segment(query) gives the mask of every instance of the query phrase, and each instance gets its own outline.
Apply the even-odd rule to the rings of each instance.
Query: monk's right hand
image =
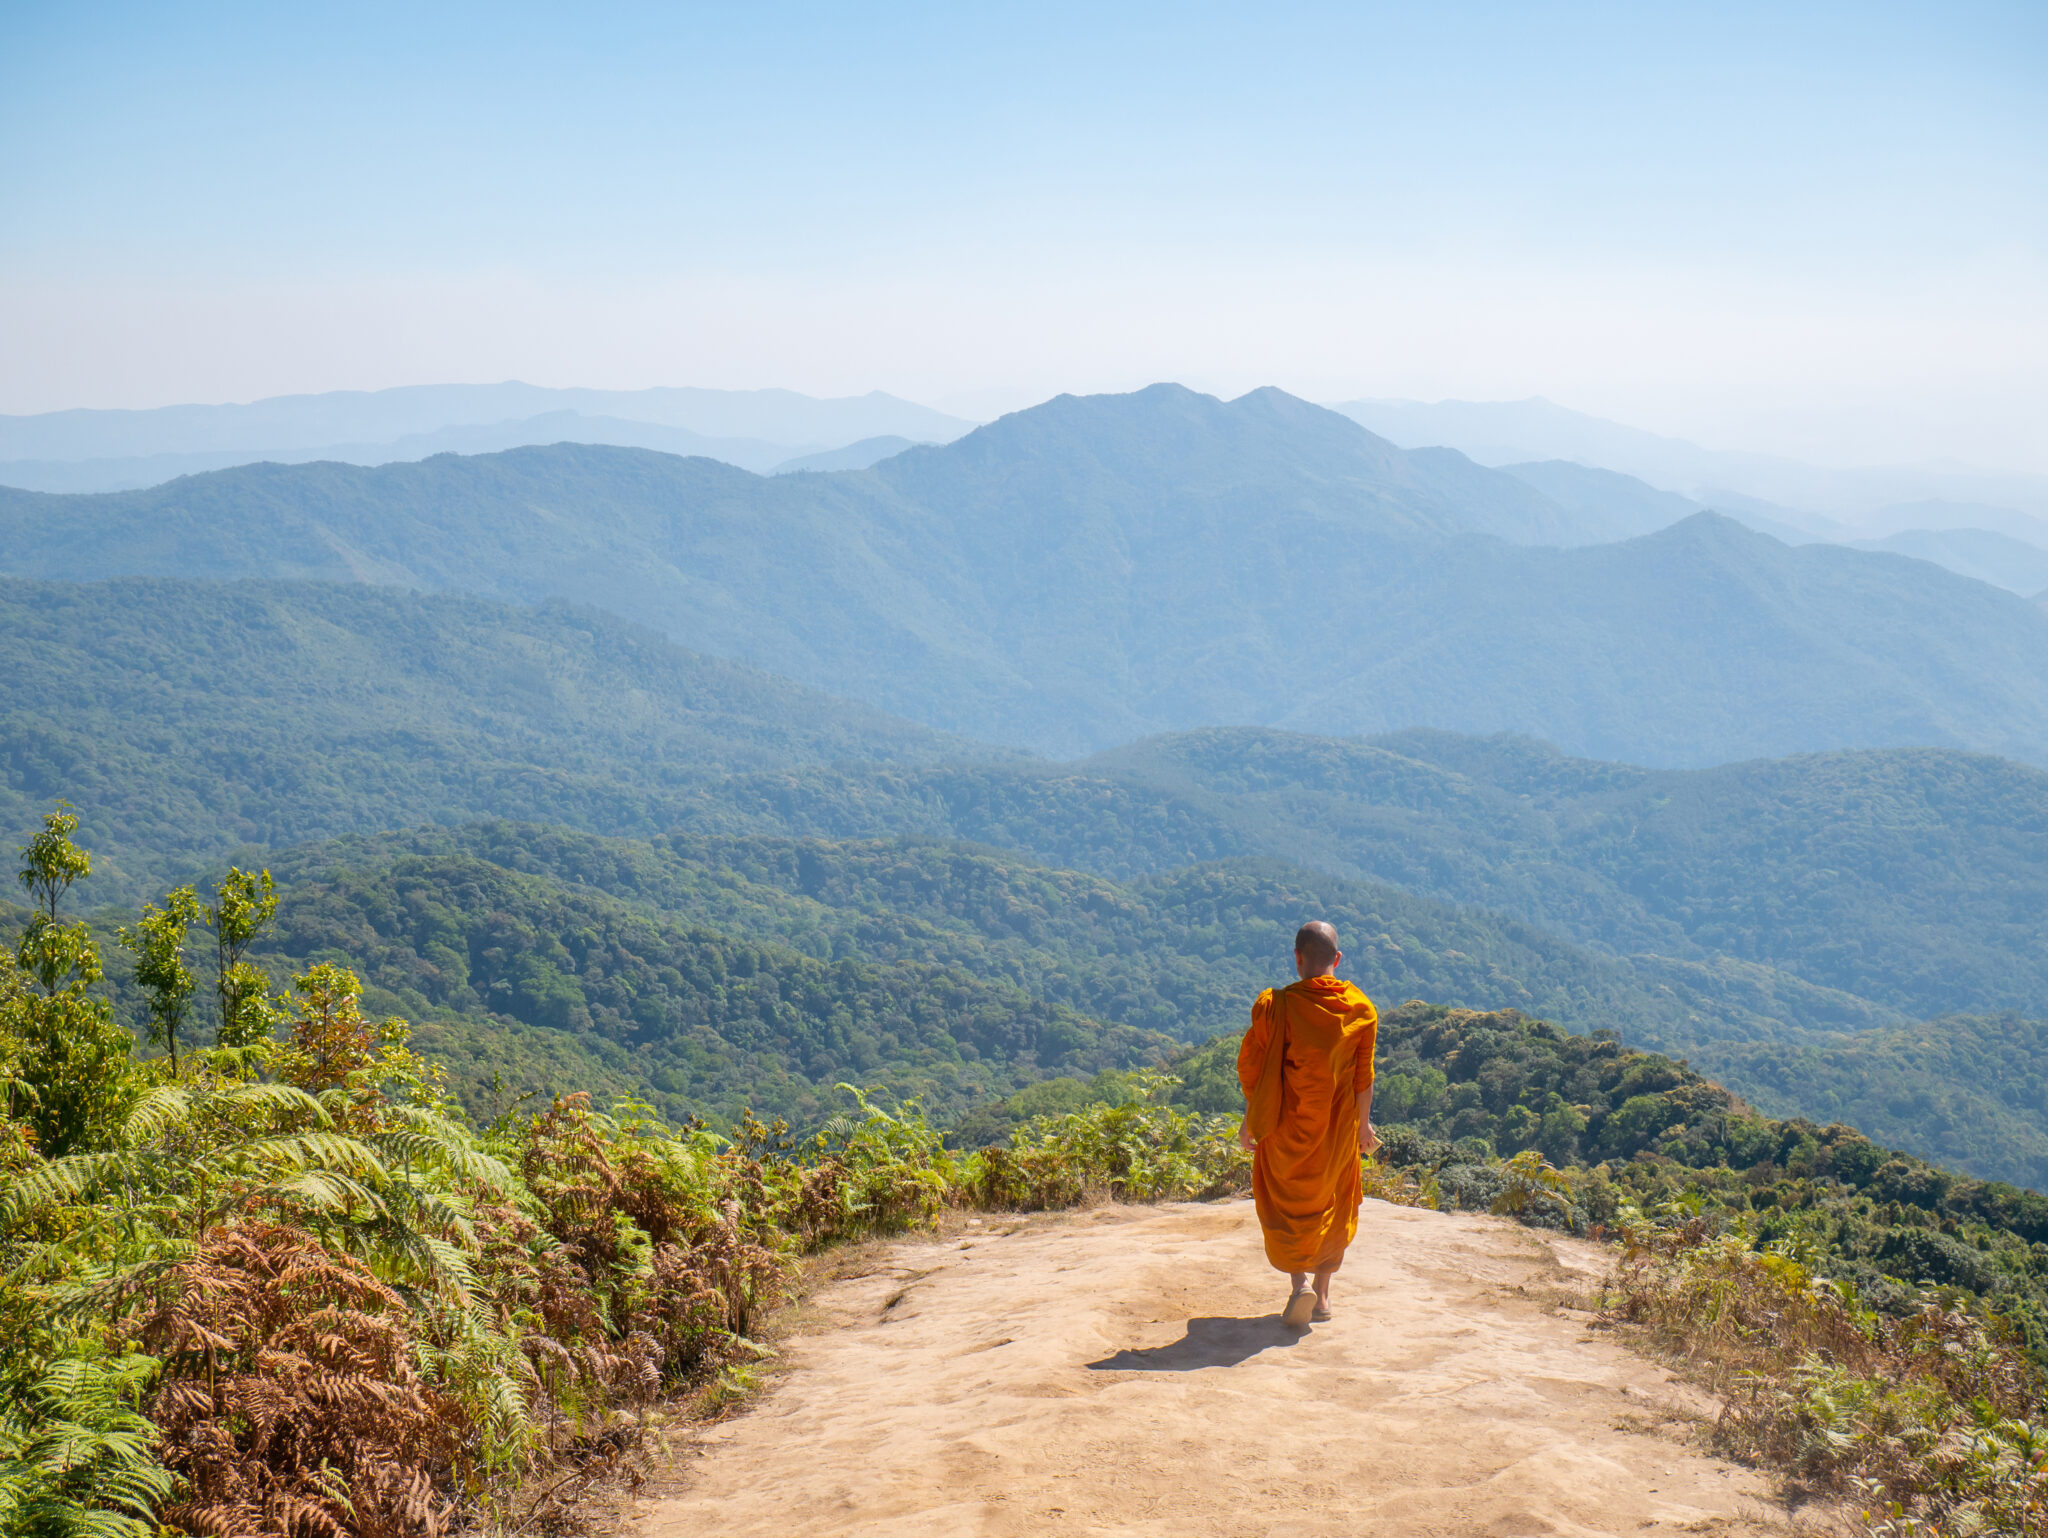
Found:
[[[1376,1151],[1380,1144],[1380,1140],[1375,1129],[1369,1120],[1363,1120],[1360,1125],[1360,1147],[1367,1156]]]
[[[1249,1132],[1248,1120],[1241,1123],[1238,1135],[1239,1146],[1246,1151],[1255,1151],[1256,1141]]]

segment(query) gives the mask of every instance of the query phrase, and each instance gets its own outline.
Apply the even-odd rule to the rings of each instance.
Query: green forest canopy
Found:
[[[643,911],[833,960],[843,951],[967,970],[1081,1017],[1184,1038],[1227,1024],[1231,1000],[1265,980],[1262,947],[1308,901],[1353,915],[1375,990],[1528,1012],[1693,1054],[1770,1110],[1853,1114],[1904,1144],[1984,1170],[2031,1172],[2044,1115],[1999,1020],[2035,1018],[2048,994],[2048,775],[2004,760],[1931,748],[1839,753],[1682,772],[1576,760],[1528,740],[1416,731],[1368,741],[1230,728],[1145,740],[1078,766],[1011,758],[676,647],[599,615],[330,585],[140,581],[86,586],[0,582],[2,810],[23,833],[56,794],[77,800],[100,856],[90,900],[124,905],[233,860],[287,864],[277,847],[329,835],[514,812],[557,831],[520,833],[520,857],[475,832],[365,844],[361,860],[461,851],[593,885],[586,861],[618,871],[605,890]],[[435,1029],[481,1064],[502,1025],[558,1083],[572,1060],[607,1088],[643,1082],[623,1045],[436,1005]],[[1882,1034],[1849,1053],[1836,1036],[1960,1013],[1954,1060],[1907,1068]],[[876,855],[795,856],[791,839],[923,841],[924,888],[885,874]],[[1056,914],[1028,944],[991,941],[975,903]],[[1080,894],[1114,882],[1142,922],[1090,911]],[[600,853],[558,825],[641,838],[636,854]],[[727,1064],[727,1098],[761,1073]],[[946,1092],[968,1098],[1002,1087],[993,1076]],[[962,839],[1003,853],[932,853]]]
[[[218,583],[137,580],[85,585],[0,581],[0,823],[25,830],[59,797],[80,808],[84,838],[96,851],[97,889],[134,899],[242,850],[276,848],[349,831],[521,814],[619,832],[664,830],[687,812],[691,790],[729,771],[859,760],[870,764],[982,761],[1012,757],[735,664],[699,656],[605,614],[321,583]]]
[[[1582,1033],[1652,1019],[1665,1034],[1630,1038],[1682,1042],[1698,1020],[1609,958],[1496,919],[1270,861],[1223,861],[1123,883],[956,843],[701,837],[621,840],[532,825],[499,822],[310,845],[273,861],[284,892],[275,930],[257,954],[279,976],[325,960],[358,970],[373,1008],[411,1018],[473,1111],[488,1112],[522,1093],[582,1088],[644,1098],[670,1116],[734,1117],[742,1106],[812,1122],[841,1076],[920,1097],[941,1121],[992,1105],[1042,1080],[1071,1100],[1095,1074],[1156,1062],[1176,1044],[1239,1030],[1249,998],[1285,975],[1288,938],[1305,912],[1332,917],[1347,945],[1346,969],[1387,1008],[1411,997],[1553,1018]],[[1906,1062],[1883,1044],[1910,1033],[1883,1031],[1811,1046],[1700,1041],[1690,1050],[1767,1109],[1878,1127],[1897,1144],[1984,1174],[2048,1185],[2048,1117],[2022,1062],[2031,1026],[1960,1018],[1914,1029],[1944,1049]],[[112,982],[128,1019],[140,1010],[117,957]]]
[[[23,831],[59,795],[77,804],[99,859],[98,900],[132,900],[226,860],[332,835],[504,815],[610,834],[705,833],[966,839],[1118,879],[1162,874],[1195,862],[1266,855],[1508,917],[1624,960],[1648,982],[1725,1015],[1815,1030],[1858,1029],[1952,1011],[2034,1013],[2048,993],[2048,774],[2002,760],[1935,749],[1829,754],[1695,771],[1655,771],[1569,758],[1532,741],[1413,732],[1367,741],[1224,728],[1136,743],[1083,765],[962,761],[982,748],[678,649],[602,616],[328,585],[141,582],[75,587],[0,582],[0,818]]]

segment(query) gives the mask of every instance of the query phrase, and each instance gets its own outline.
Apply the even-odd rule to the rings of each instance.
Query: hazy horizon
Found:
[[[876,389],[978,419],[1035,399],[1176,380],[1227,397],[1270,383],[1312,400],[1547,400],[1672,437],[1833,465],[1941,460],[2048,471],[2048,146],[2041,90],[2048,21],[2038,7],[1729,6],[1691,15],[1574,3],[1537,12],[1511,6],[1290,8],[1252,18],[1158,6],[845,15],[815,6],[735,14],[628,7],[593,17],[526,8],[119,7],[0,20],[0,413],[131,407],[488,378],[619,389],[679,384],[840,396]]]
[[[847,405],[883,398],[893,403],[957,418],[960,431],[987,424],[1002,416],[1041,405],[1055,397],[1017,392],[982,392],[985,398],[1017,401],[977,416],[956,402],[952,410],[928,401],[917,401],[882,390],[855,392],[837,397],[815,397],[773,386],[731,391],[699,385],[656,385],[633,391],[614,391],[586,385],[536,385],[530,380],[489,381],[435,381],[365,390],[310,391],[232,401],[174,401],[146,407],[59,408],[47,413],[0,413],[0,422],[23,424],[45,419],[104,412],[108,414],[230,411],[288,403],[320,401],[333,397],[358,398],[409,392],[521,388],[561,394],[624,395],[655,395],[672,392],[730,396],[735,398],[783,396],[824,405]],[[1902,459],[1865,461],[1805,459],[1690,439],[1681,434],[1662,434],[1637,423],[1595,416],[1539,394],[1514,400],[1476,401],[1448,398],[1431,402],[1399,397],[1358,397],[1348,401],[1330,400],[1315,403],[1334,409],[1373,407],[1418,408],[1422,413],[1447,412],[1500,413],[1529,407],[1545,417],[1580,419],[1578,425],[1594,429],[1619,429],[1621,434],[1659,442],[1677,450],[1698,450],[1709,459],[1752,459],[1760,468],[1776,462],[1790,468],[1848,472],[1888,470],[2001,477],[2030,477],[2028,484],[2039,490],[2035,473],[2019,465],[1999,465],[1945,458],[1910,461]],[[1365,414],[1353,412],[1366,425],[1409,448],[1437,442],[1466,451],[1484,463],[1506,463],[1512,460],[1563,459],[1614,469],[1610,456],[1598,452],[1528,445],[1513,451],[1503,444],[1490,453],[1469,435],[1401,432],[1384,423],[1365,422]],[[279,451],[313,446],[357,451],[370,447],[368,443],[321,442],[316,445],[291,441],[289,434],[278,434],[275,441],[262,445]],[[1638,466],[1630,472],[1655,485],[1672,487],[1685,477]],[[516,409],[502,416],[487,414],[475,418],[475,426],[514,426],[528,419]],[[205,450],[154,450],[158,458],[196,457]],[[816,453],[819,446],[798,442],[799,434],[784,434],[789,448]],[[907,441],[942,442],[951,434],[925,433]],[[97,456],[78,454],[56,456],[47,462],[90,459]],[[821,439],[828,447],[846,436],[827,433]],[[247,463],[247,457],[227,456],[221,463]],[[606,420],[604,416],[585,411],[582,415],[597,423]],[[705,452],[694,446],[673,449],[669,452]],[[454,452],[492,452],[489,448],[462,448]],[[1076,395],[1125,392],[1060,391]],[[659,420],[663,414],[657,412],[642,420],[652,423]],[[554,417],[575,413],[548,408]],[[382,456],[359,461],[365,463],[384,463]],[[256,433],[242,447],[255,447]],[[598,436],[593,442],[623,441]],[[0,466],[10,457],[0,451]],[[402,436],[430,436],[417,432]],[[1181,383],[1163,380],[1150,383]],[[171,473],[189,473],[184,468]]]

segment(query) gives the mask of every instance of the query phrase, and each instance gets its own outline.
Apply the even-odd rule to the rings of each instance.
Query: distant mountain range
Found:
[[[2016,593],[2031,595],[2048,586],[2048,549],[2003,533],[1976,528],[1906,530],[1879,540],[1855,542],[1858,548],[1887,551],[1915,557]]]
[[[0,419],[0,486],[73,493],[146,488],[183,476],[258,462],[380,464],[566,442],[599,443],[711,458],[759,473],[859,469],[917,444],[949,442],[971,424],[883,394],[823,401],[785,391],[645,390],[551,390],[510,383],[490,386],[433,386],[270,399],[238,406],[186,406],[147,411],[76,411]],[[2048,553],[2048,478],[1919,467],[1833,471],[1766,456],[1721,453],[1561,408],[1539,398],[1520,402],[1353,401],[1337,408],[1406,448],[1450,447],[1515,474],[1579,515],[1571,528],[1551,531],[1557,543],[1593,543],[1648,533],[1708,508],[1791,544],[1825,541],[1898,551],[2027,594],[2039,560],[1985,559],[1987,533]]]
[[[1688,1053],[1772,1112],[1847,1116],[1901,1144],[1991,1174],[2048,1181],[2048,1085],[2031,1067],[2048,1035],[2048,772],[2048,708],[2048,604],[1998,590],[2047,587],[2019,511],[1925,498],[1866,548],[1780,542],[1636,476],[1545,454],[1488,467],[1447,446],[1402,447],[1276,390],[1225,403],[1169,386],[1117,397],[1061,398],[950,440],[927,419],[797,452],[755,430],[770,409],[871,424],[847,403],[678,398],[694,422],[638,420],[597,399],[393,436],[407,462],[249,464],[129,493],[1,494],[0,818],[19,838],[58,797],[77,804],[97,860],[88,901],[126,905],[234,861],[274,865],[292,893],[265,961],[278,976],[314,957],[359,966],[375,1009],[407,1013],[480,1110],[494,1084],[641,1095],[675,1116],[753,1106],[814,1121],[845,1075],[956,1114],[1050,1075],[1124,1068],[1235,1022],[1303,912],[1337,918],[1356,974],[1379,996],[1510,1007]],[[1802,540],[1798,510],[1720,493],[1711,505]],[[130,1018],[139,1004],[118,957],[107,987]]]
[[[1679,494],[1658,489],[1632,476],[1564,460],[1502,464],[1499,469],[1532,486],[1553,501],[1577,514],[1580,536],[1571,543],[1589,544],[1617,541],[1651,534],[1709,509]]]
[[[816,472],[832,472],[867,468],[887,458],[919,445],[901,436],[886,435],[865,439],[842,447],[799,456],[782,461],[774,466],[771,473]]]
[[[1829,542],[1907,554],[2017,593],[2030,594],[2048,578],[2048,477],[1961,469],[1898,466],[1832,471],[1768,456],[1724,453],[1574,412],[1538,398],[1520,402],[1351,401],[1335,408],[1404,447],[1450,446],[1530,481],[1556,500],[1582,506],[1592,528],[1601,519],[1613,539],[1648,532],[1708,507],[1789,544]]]
[[[1770,505],[1825,530],[1829,520],[1854,526],[1844,532],[1878,536],[1910,528],[1983,527],[2020,534],[2006,522],[2016,516],[2038,535],[2048,535],[2048,476],[1957,467],[1895,466],[1831,469],[1774,456],[1713,450],[1581,413],[1537,397],[1515,402],[1353,400],[1332,407],[1403,447],[1452,446],[1487,465],[1559,459],[1621,472],[1730,512],[1730,494]]]
[[[139,492],[68,498],[0,491],[0,564],[16,575],[80,580],[132,574],[320,578],[480,594],[525,603],[556,597],[617,612],[698,651],[745,662],[949,731],[1062,756],[1092,751],[1153,732],[1229,723],[1355,734],[1426,725],[1468,732],[1525,731],[1589,756],[1680,766],[1843,747],[1947,744],[2048,763],[2048,624],[2038,606],[1912,559],[1821,545],[1792,549],[1707,513],[1623,543],[1582,545],[1627,526],[1645,492],[1580,472],[1490,470],[1449,449],[1402,451],[1341,416],[1268,389],[1229,403],[1162,385],[1130,396],[1062,397],[939,446],[907,449],[865,470],[765,478],[707,460],[576,444],[383,467],[251,465]]]
[[[749,438],[714,438],[682,428],[562,411],[516,421],[451,426],[381,442],[323,444],[317,447],[211,451],[80,461],[22,460],[0,465],[0,483],[53,492],[87,492],[147,488],[179,477],[255,463],[297,464],[331,462],[369,466],[421,460],[442,453],[473,455],[519,447],[572,442],[648,448],[675,455],[708,457],[766,474],[789,458],[790,445]]]
[[[613,444],[708,456],[764,473],[795,457],[842,449],[857,442],[892,437],[908,442],[948,442],[973,424],[879,392],[857,397],[818,399],[787,391],[548,389],[508,382],[489,386],[432,386],[274,398],[243,405],[181,406],[139,411],[80,410],[0,418],[0,485],[65,493],[136,489],[186,475],[257,462],[302,463],[326,460],[367,465],[421,459],[442,452],[471,454],[566,441]]]

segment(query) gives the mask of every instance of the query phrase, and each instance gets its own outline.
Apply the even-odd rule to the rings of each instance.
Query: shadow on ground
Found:
[[[1164,1346],[1140,1349],[1126,1349],[1087,1365],[1090,1370],[1175,1372],[1236,1365],[1268,1349],[1292,1347],[1304,1333],[1286,1326],[1276,1314],[1253,1318],[1213,1317],[1189,1319],[1183,1339]]]

